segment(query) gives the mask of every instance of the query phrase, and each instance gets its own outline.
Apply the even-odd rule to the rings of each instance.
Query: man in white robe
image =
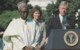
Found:
[[[5,45],[4,44],[4,49],[2,50],[31,50],[31,48],[29,48],[30,42],[29,35],[27,31],[27,25],[26,20],[28,13],[28,9],[26,3],[22,1],[23,2],[19,2],[18,5],[18,9],[20,13],[21,17],[17,19],[13,19],[10,23],[6,30],[5,31],[3,37],[3,41]]]

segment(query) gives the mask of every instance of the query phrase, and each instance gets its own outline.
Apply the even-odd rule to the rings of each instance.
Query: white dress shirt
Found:
[[[66,30],[66,25],[63,25],[62,21],[63,23],[63,17],[60,13],[59,16],[60,22],[64,30],[65,28]]]

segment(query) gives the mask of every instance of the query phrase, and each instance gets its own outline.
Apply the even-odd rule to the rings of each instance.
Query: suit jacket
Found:
[[[46,36],[45,23],[43,22],[38,22],[39,26],[37,30],[37,35],[36,37],[35,35],[35,24],[33,20],[27,22],[29,32],[31,35],[31,43],[32,41],[31,46],[36,48],[37,45],[43,46],[45,41]],[[37,40],[37,42],[35,43],[33,43],[34,39],[34,35],[35,36]]]
[[[59,15],[56,15],[52,17],[49,21],[47,25],[47,33],[49,34],[52,28],[53,29],[62,29],[62,27],[59,17]],[[66,29],[74,29],[75,27],[75,21],[72,19],[68,19],[67,17],[67,24]]]

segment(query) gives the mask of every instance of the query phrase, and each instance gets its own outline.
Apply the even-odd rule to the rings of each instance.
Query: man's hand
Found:
[[[0,32],[0,35],[3,35],[4,32]]]

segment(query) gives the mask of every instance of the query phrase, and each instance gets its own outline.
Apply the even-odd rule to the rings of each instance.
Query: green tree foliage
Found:
[[[53,13],[53,15],[58,13],[58,7],[61,1],[65,1],[69,2],[69,6],[67,15],[68,17],[68,19],[75,20],[75,13],[76,13],[79,8],[80,10],[80,5],[79,7],[80,3],[80,0],[57,0],[57,2],[58,3],[54,4],[53,3],[48,5],[47,8],[46,8],[49,15],[50,17]],[[79,24],[80,27],[80,18],[78,22]],[[48,18],[48,17],[47,16],[47,18]]]
[[[23,1],[27,2],[26,3],[30,1],[28,0],[0,0],[0,10],[13,10],[17,9],[17,6],[16,6],[18,2]]]
[[[47,12],[46,10],[42,10],[42,18],[45,22],[46,23],[47,23],[50,17]]]
[[[13,18],[15,18],[19,17],[19,14],[17,10],[16,11],[17,7],[17,3],[21,1],[25,1],[26,3],[30,0],[0,0],[0,22],[1,20],[0,25],[0,30],[3,29],[1,30],[5,30],[8,25]],[[33,7],[30,5],[28,5],[29,9],[31,9]]]
[[[54,6],[53,2],[52,4],[48,4],[48,6],[46,8],[49,16],[50,15],[51,15],[53,11],[54,7]]]
[[[18,11],[4,11],[0,16],[0,22],[1,20],[0,25],[0,30],[1,28],[5,30],[6,28],[13,18],[17,18],[20,17]]]
[[[61,1],[66,1],[69,2],[69,10],[68,10],[68,14],[69,16],[72,15],[74,12],[76,12],[78,8],[79,10],[80,6],[79,5],[80,5],[80,2],[79,2],[80,0],[58,0],[56,4],[53,4],[53,3],[48,5],[46,9],[47,9],[47,12],[49,13],[50,16],[52,13],[54,14],[54,13],[57,13],[58,12],[58,7]],[[54,11],[52,12],[52,11]],[[54,12],[54,13],[53,13]]]
[[[68,13],[70,16],[76,12],[79,8],[80,2],[79,3],[80,0],[70,0],[69,4],[70,2],[69,6],[69,10]]]
[[[58,0],[56,4],[54,5],[58,8],[59,5],[61,1],[67,1],[69,3],[68,16],[68,17],[71,16],[69,17],[74,16],[75,13],[79,8],[80,3],[79,0]]]

